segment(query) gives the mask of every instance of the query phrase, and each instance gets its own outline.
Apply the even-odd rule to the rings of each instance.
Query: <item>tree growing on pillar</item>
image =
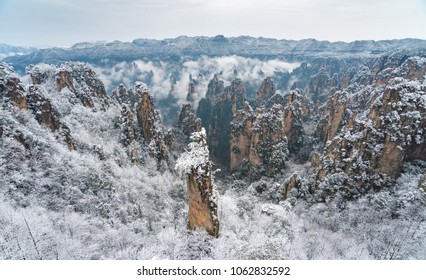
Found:
[[[189,215],[188,229],[193,230],[199,228],[203,228],[212,236],[217,237],[219,232],[219,221],[217,215],[217,205],[216,198],[213,192],[213,183],[211,169],[211,162],[209,158],[209,150],[208,150],[206,133],[203,127],[200,132],[194,132],[190,137],[191,141],[188,146],[188,150],[183,153],[176,162],[176,168],[181,175],[186,179],[188,193]]]

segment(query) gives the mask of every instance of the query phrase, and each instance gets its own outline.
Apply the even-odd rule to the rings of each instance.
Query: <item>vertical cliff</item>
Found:
[[[189,208],[188,217],[188,229],[193,230],[199,228],[203,228],[211,235],[217,237],[219,234],[219,223],[217,211],[217,205],[212,177],[211,162],[209,158],[209,153],[207,145],[207,136],[203,127],[200,132],[194,132],[191,136],[191,142],[188,146],[189,150],[182,154],[176,163],[176,168],[186,180],[188,196],[188,204]]]

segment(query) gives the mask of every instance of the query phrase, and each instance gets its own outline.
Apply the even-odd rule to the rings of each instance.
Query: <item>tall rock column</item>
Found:
[[[147,144],[153,159],[154,159],[160,164],[164,159],[167,163],[169,159],[169,152],[168,148],[171,147],[170,138],[165,135],[159,111],[154,108],[154,102],[152,96],[150,95],[146,84],[139,82],[135,82],[135,95],[136,99],[135,110],[140,131],[143,136],[145,144]]]
[[[188,194],[189,214],[188,229],[193,230],[199,228],[203,228],[212,236],[217,237],[219,233],[219,222],[217,214],[217,204],[215,196],[213,192],[213,183],[211,171],[211,162],[210,162],[205,129],[203,127],[200,132],[193,132],[190,138],[192,142],[188,145],[189,149],[180,156],[176,163],[176,168],[186,179]]]

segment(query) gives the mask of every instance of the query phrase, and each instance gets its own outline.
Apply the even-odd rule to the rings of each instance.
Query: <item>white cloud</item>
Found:
[[[226,86],[235,78],[234,69],[238,72],[238,77],[242,79],[245,85],[255,89],[259,88],[264,78],[268,76],[273,76],[275,72],[284,72],[291,71],[300,64],[296,63],[289,63],[275,59],[266,61],[236,56],[227,56],[214,58],[203,57],[197,60],[191,60],[184,63],[177,69],[179,66],[170,64],[163,62],[157,63],[138,60],[131,63],[122,62],[110,68],[97,68],[96,70],[108,89],[112,91],[112,85],[117,85],[122,82],[127,88],[132,88],[135,81],[141,81],[147,83],[155,99],[162,99],[168,96],[170,89],[170,75],[173,73],[178,74],[175,87],[179,105],[185,103],[188,90],[189,79],[189,75],[198,80],[198,85],[196,89],[195,104],[205,95],[208,83],[214,74],[220,74],[220,78],[225,81]]]

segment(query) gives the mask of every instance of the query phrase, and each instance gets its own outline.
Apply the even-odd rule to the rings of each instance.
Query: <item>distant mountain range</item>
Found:
[[[37,48],[31,47],[24,47],[14,46],[6,44],[1,44],[0,42],[0,59],[2,59],[9,56],[23,55],[26,54],[33,52],[37,50]]]
[[[386,40],[378,41],[366,40],[350,42],[338,42],[320,41],[313,39],[297,40],[280,40],[268,38],[256,38],[247,36],[229,37],[229,38],[220,35],[213,37],[207,37],[203,36],[195,37],[182,36],[172,39],[157,40],[149,39],[136,39],[131,42],[116,41],[112,42],[98,42],[92,43],[88,42],[78,43],[69,48],[53,48],[26,50],[15,49],[9,53],[24,53],[24,55],[6,56],[3,60],[12,65],[18,70],[23,70],[26,65],[41,63],[59,64],[68,61],[82,61],[94,64],[108,65],[113,63],[138,59],[159,60],[170,60],[193,59],[202,56],[222,56],[237,55],[247,57],[256,57],[261,59],[274,58],[281,58],[287,61],[308,60],[318,57],[336,56],[347,57],[372,57],[400,49],[409,49],[426,48],[426,40],[416,39]],[[0,46],[0,53],[6,53]]]

